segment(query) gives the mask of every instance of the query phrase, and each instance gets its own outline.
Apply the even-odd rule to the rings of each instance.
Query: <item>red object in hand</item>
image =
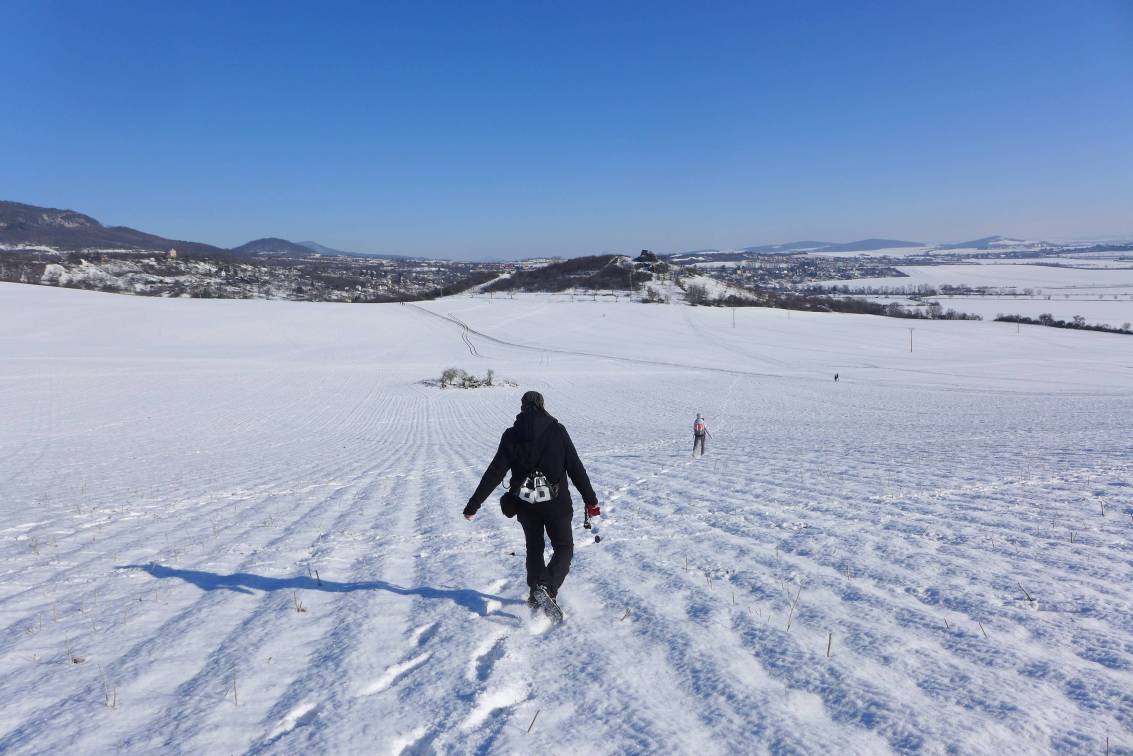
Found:
[[[596,503],[596,504],[586,506],[586,512],[589,517],[597,517],[601,515],[600,506]]]

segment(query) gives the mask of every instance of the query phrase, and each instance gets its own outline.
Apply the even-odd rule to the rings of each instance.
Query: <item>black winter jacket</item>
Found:
[[[484,474],[477,488],[464,509],[464,514],[474,514],[484,501],[501,482],[510,468],[512,476],[508,486],[513,493],[521,486],[524,479],[532,470],[523,469],[539,446],[543,450],[534,467],[547,475],[550,482],[559,486],[558,501],[569,505],[571,501],[566,479],[568,475],[587,505],[597,505],[597,498],[567,430],[554,418],[541,409],[529,409],[517,415],[513,426],[504,431],[497,452]]]

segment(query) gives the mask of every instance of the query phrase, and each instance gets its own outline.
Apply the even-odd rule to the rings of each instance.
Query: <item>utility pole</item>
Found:
[[[734,329],[735,327],[735,307],[733,307],[732,310],[732,323]]]
[[[913,350],[913,332],[915,329],[909,326],[909,352],[911,353]]]

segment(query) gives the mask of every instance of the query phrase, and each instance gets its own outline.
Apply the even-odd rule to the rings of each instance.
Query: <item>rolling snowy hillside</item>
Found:
[[[600,302],[550,295],[443,299],[418,305],[360,305],[119,297],[83,291],[0,284],[0,536],[3,702],[0,706],[0,753],[841,753],[1105,753],[1133,752],[1133,338],[986,322],[902,321],[868,316]],[[549,410],[567,425],[603,504],[599,544],[577,526],[575,565],[561,596],[568,623],[550,630],[527,616],[521,530],[490,501],[471,523],[460,512],[529,387],[544,392]],[[519,387],[441,390],[421,383],[449,367],[495,372]],[[713,433],[705,458],[691,459],[689,425],[702,410]]]

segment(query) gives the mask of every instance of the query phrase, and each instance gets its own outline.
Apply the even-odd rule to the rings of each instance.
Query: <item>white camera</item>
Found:
[[[520,499],[529,503],[540,503],[548,501],[554,497],[551,488],[544,474],[537,473],[526,478],[523,484],[520,488],[517,494]]]

